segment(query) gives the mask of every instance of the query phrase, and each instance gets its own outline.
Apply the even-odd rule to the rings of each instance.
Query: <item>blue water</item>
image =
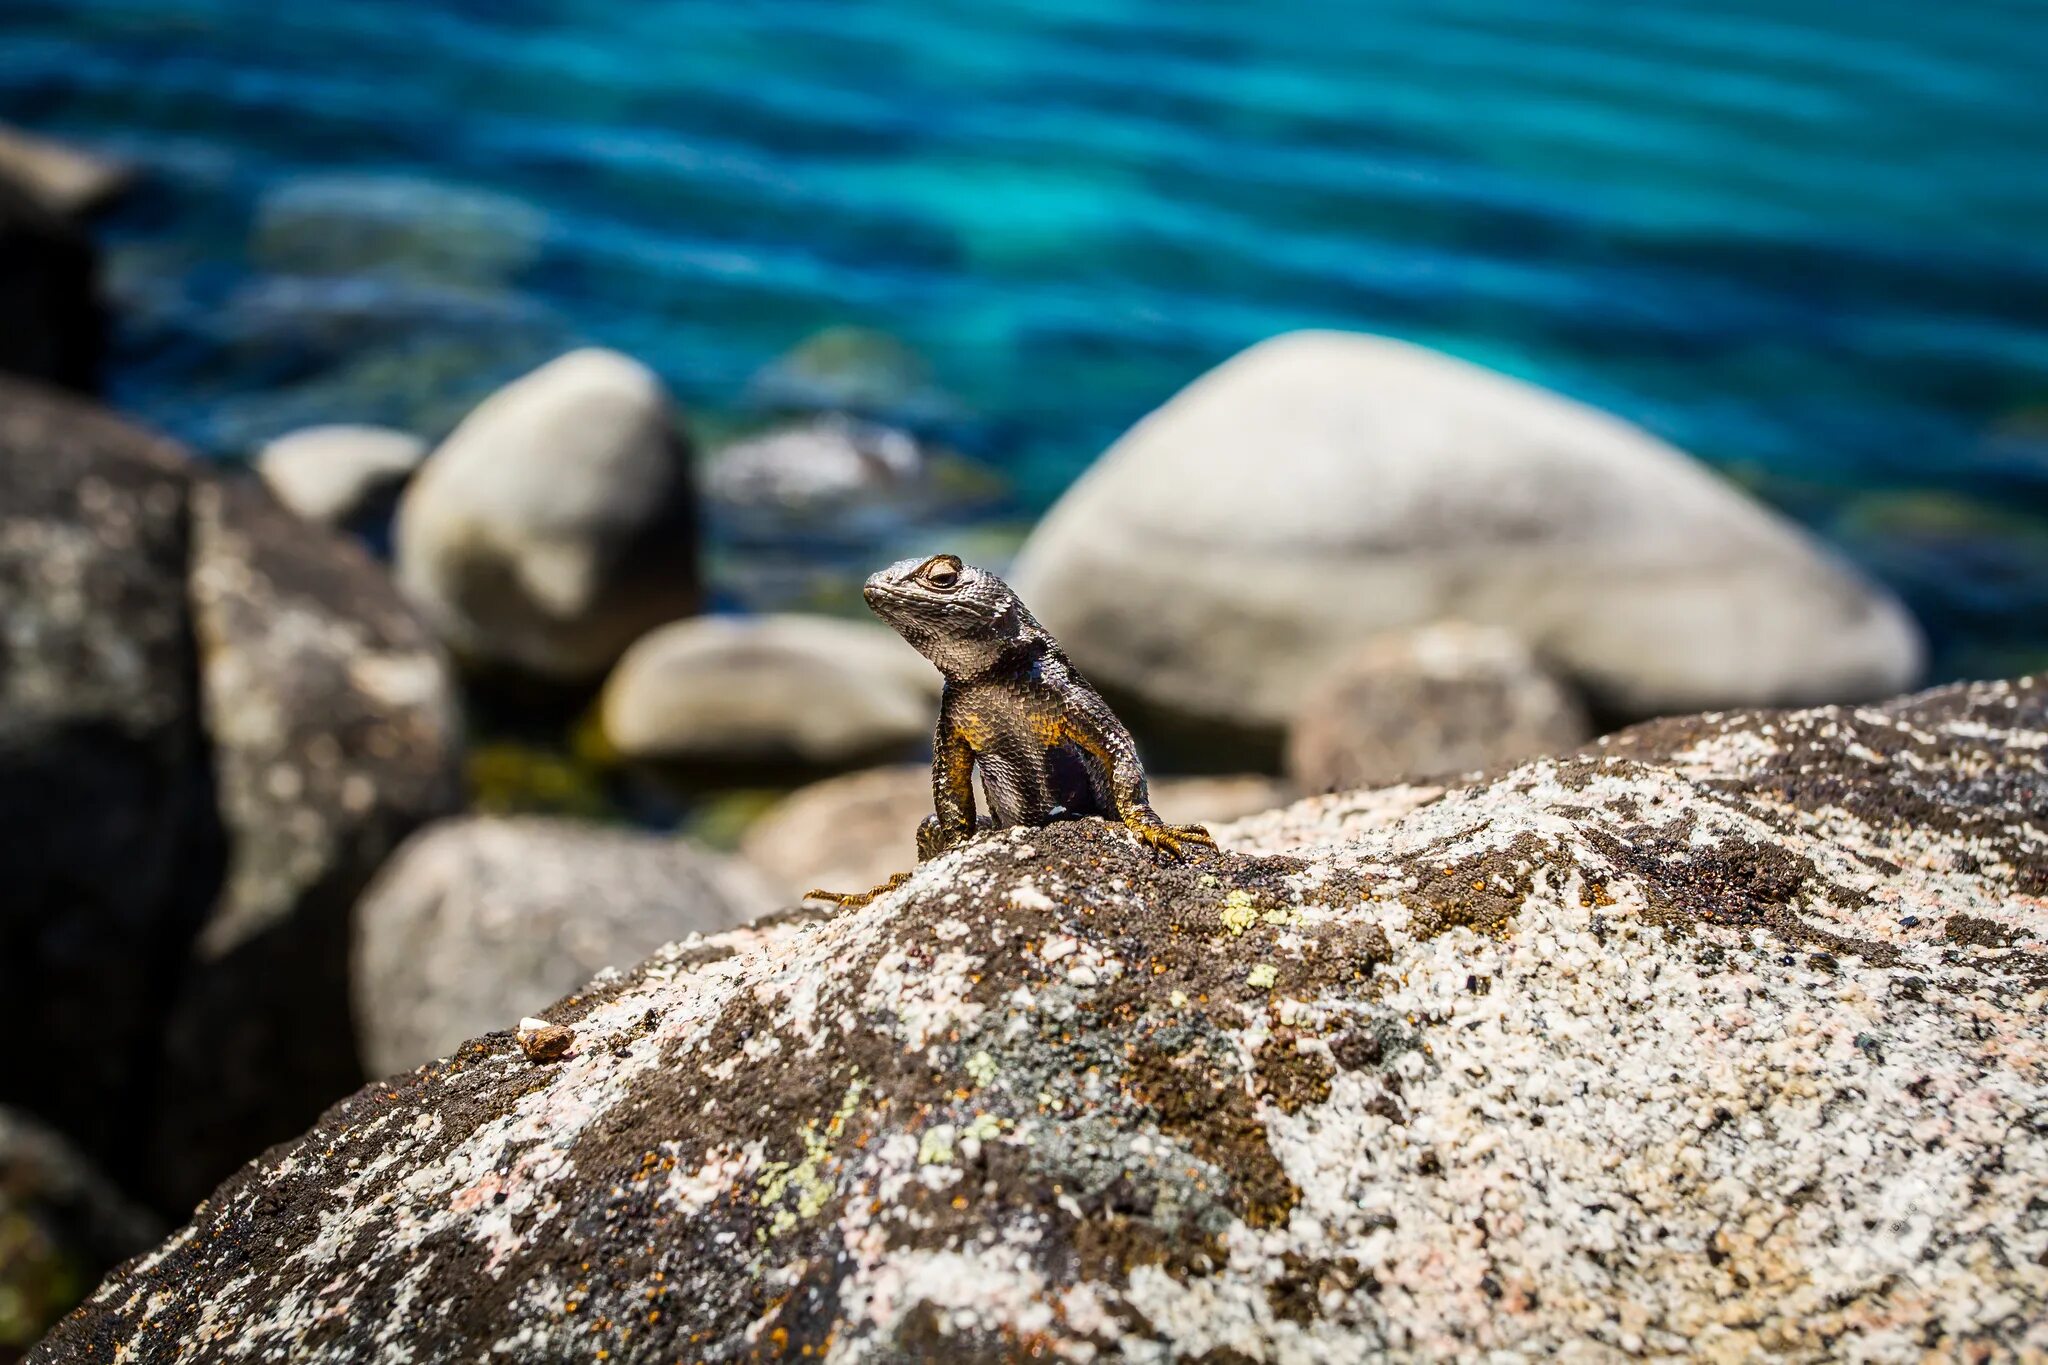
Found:
[[[598,340],[646,358],[715,426],[770,361],[824,326],[856,323],[897,336],[930,364],[917,413],[1012,481],[1011,517],[1041,509],[1118,431],[1207,366],[1277,330],[1324,325],[1395,333],[1499,367],[1621,412],[1721,467],[1899,588],[1931,627],[1940,674],[2000,673],[2048,661],[2048,8],[2033,0],[1402,0],[1344,5],[1324,0],[786,0],[744,4],[646,0],[372,0],[293,6],[232,0],[0,0],[0,117],[133,157],[150,178],[104,225],[121,325],[112,390],[118,404],[210,451],[231,452],[309,420],[386,420],[436,434],[484,390],[576,340]]]

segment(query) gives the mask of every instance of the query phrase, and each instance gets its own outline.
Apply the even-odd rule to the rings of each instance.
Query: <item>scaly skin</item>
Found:
[[[945,683],[933,749],[934,813],[919,824],[917,842],[920,862],[936,856],[985,828],[1047,825],[1058,819],[1097,816],[1118,821],[1149,846],[1176,858],[1195,848],[1215,849],[1214,840],[1201,825],[1167,825],[1149,805],[1146,779],[1129,732],[1002,579],[948,554],[899,562],[869,578],[864,591],[868,605],[941,670]],[[807,893],[843,906],[862,905],[909,878],[902,872],[867,893]],[[992,810],[978,818],[973,777],[978,767]]]

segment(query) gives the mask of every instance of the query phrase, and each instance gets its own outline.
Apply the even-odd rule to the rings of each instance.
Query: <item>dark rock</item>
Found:
[[[399,1071],[456,1051],[465,1039],[510,1024],[577,987],[605,967],[630,967],[665,943],[696,933],[733,928],[775,908],[776,900],[750,868],[680,840],[564,820],[472,818],[440,822],[416,835],[387,864],[357,907],[353,951],[356,1017],[362,1052],[373,1074]]]
[[[24,189],[0,176],[0,371],[84,392],[97,389],[105,339],[105,318],[99,295],[99,266],[95,249],[81,228],[54,213]]]
[[[0,1060],[0,1098],[55,1118],[91,1154],[114,1170],[132,1165],[136,1116],[154,1103],[155,1051],[181,956],[219,886],[223,846],[199,701],[196,653],[188,616],[186,569],[190,556],[190,476],[176,448],[82,403],[17,382],[0,380],[0,708],[0,960],[0,990],[12,1027],[30,1030],[34,1045],[10,1048]]]
[[[15,1025],[35,1039],[0,1056],[0,1098],[49,1117],[130,1188],[181,1210],[237,1162],[299,1128],[363,1076],[354,1052],[345,981],[348,909],[384,855],[419,823],[452,807],[458,795],[459,748],[447,671],[423,629],[360,546],[289,516],[254,483],[224,481],[164,443],[81,403],[16,383],[0,383],[0,789],[0,990]]]
[[[1123,831],[1091,819],[972,840],[865,908],[684,942],[543,1012],[575,1042],[562,1060],[536,1066],[509,1030],[338,1104],[308,1135],[237,1174],[155,1255],[121,1270],[36,1350],[41,1365],[183,1346],[191,1362],[270,1354],[308,1361],[604,1357],[625,1362],[816,1355],[894,1360],[1047,1357],[1303,1360],[1438,1356],[1965,1357],[2048,1350],[2048,1128],[2038,1026],[2048,958],[2048,684],[2034,680],[1940,690],[1876,707],[1712,716],[1662,724],[1437,795],[1320,797],[1222,834],[1225,853],[1159,862]],[[1959,944],[1935,923],[1959,913],[1998,927]],[[1902,907],[1925,908],[1926,929],[1898,928]]]
[[[188,1203],[204,1194],[227,1163],[294,1132],[363,1077],[351,1027],[347,966],[351,907],[387,855],[411,832],[460,803],[460,726],[457,700],[440,650],[360,545],[291,516],[255,483],[208,480],[195,485],[190,593],[219,804],[231,847],[227,878],[192,950],[185,981],[165,1027],[165,1076],[152,1166],[167,1201]]]
[[[89,1292],[108,1269],[154,1244],[163,1233],[157,1222],[132,1204],[56,1133],[14,1110],[0,1106],[0,1362],[12,1361]]]

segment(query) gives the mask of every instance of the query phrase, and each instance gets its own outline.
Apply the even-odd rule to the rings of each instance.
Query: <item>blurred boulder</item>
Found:
[[[624,759],[720,769],[837,769],[905,755],[930,741],[941,682],[936,672],[892,632],[878,625],[818,616],[772,615],[757,617],[705,617],[671,624],[649,634],[627,651],[604,688],[600,711],[604,738]]]
[[[253,466],[273,494],[290,510],[307,520],[331,526],[355,526],[391,510],[405,481],[426,457],[428,445],[412,433],[374,426],[336,424],[300,429],[267,443],[256,455]]]
[[[267,195],[258,207],[250,254],[270,274],[363,277],[474,286],[495,285],[537,259],[547,227],[545,214],[521,200],[483,190],[410,177],[348,174],[292,177]]]
[[[0,1361],[13,1361],[88,1293],[111,1267],[153,1246],[163,1233],[153,1218],[133,1205],[59,1135],[16,1110],[0,1106]]]
[[[25,385],[0,383],[0,754],[0,933],[0,998],[34,1045],[0,1057],[0,1098],[46,1115],[136,1193],[182,1208],[241,1159],[298,1129],[359,1078],[343,973],[349,908],[389,848],[459,798],[459,745],[449,678],[430,637],[360,546],[289,515],[253,482],[221,479],[171,446],[86,405]]]
[[[240,1155],[292,1134],[362,1076],[350,1023],[347,966],[350,908],[386,857],[413,830],[460,807],[462,774],[459,702],[439,649],[379,567],[359,545],[294,518],[253,483],[204,480],[194,486],[191,601],[202,666],[203,711],[230,853],[226,880],[192,950],[164,1035],[165,1071],[152,1166],[168,1200],[196,1200]]]
[[[0,994],[11,1026],[33,1043],[0,1052],[0,1099],[48,1115],[110,1168],[133,1164],[138,1116],[152,1103],[157,1041],[183,953],[220,884],[222,846],[187,598],[191,475],[177,448],[77,400],[0,378],[0,798]]]
[[[81,228],[51,210],[31,192],[0,173],[0,371],[84,392],[97,389],[107,323],[99,296],[99,266],[97,252]]]
[[[793,792],[755,822],[743,837],[739,851],[784,894],[795,898],[814,888],[841,891],[863,890],[916,863],[915,828],[933,808],[931,770],[922,765],[881,767],[824,779]],[[1157,778],[1149,785],[1154,806],[1168,822],[1222,823],[1272,809],[1290,799],[1289,788],[1271,777],[1245,776]]]
[[[1350,790],[1485,769],[1571,749],[1591,738],[1594,730],[1570,690],[1546,672],[1519,638],[1504,630],[1458,623],[1443,623],[1374,637],[1313,684],[1288,732],[1287,769],[1294,782],[1305,791]]]
[[[754,375],[747,395],[755,406],[769,410],[842,411],[907,420],[939,416],[951,405],[934,389],[928,364],[915,350],[886,332],[856,326],[834,326],[813,335]]]
[[[695,611],[699,599],[698,530],[690,452],[661,381],[643,365],[615,352],[586,348],[561,357],[503,388],[479,405],[431,456],[405,490],[395,530],[399,579],[446,641],[467,658],[552,680],[576,683],[599,674],[645,630]]]
[[[916,438],[898,429],[830,413],[802,423],[780,427],[724,447],[708,462],[704,481],[708,497],[738,507],[764,507],[799,511],[831,506],[903,488],[925,473],[925,459]]]
[[[512,1024],[577,988],[606,966],[630,968],[667,941],[739,925],[777,907],[776,900],[752,869],[679,840],[563,820],[477,817],[442,822],[414,837],[387,866],[359,905],[353,954],[356,1010],[363,1053],[374,1075],[397,1072],[455,1051],[465,1040]]]
[[[11,180],[53,213],[63,218],[81,218],[110,202],[125,190],[133,178],[133,169],[125,163],[7,125],[0,125],[0,179]]]
[[[1272,749],[1311,680],[1364,639],[1383,630],[1448,618],[1509,628],[1558,665],[1606,716],[1633,717],[1701,707],[1870,699],[1911,684],[1922,668],[1922,639],[1901,604],[1830,557],[1802,531],[1736,492],[1680,452],[1621,420],[1536,387],[1420,347],[1372,336],[1306,331],[1263,342],[1204,376],[1124,435],[1047,515],[1024,548],[1011,581],[1099,686],[1142,705],[1161,724],[1205,728]]]

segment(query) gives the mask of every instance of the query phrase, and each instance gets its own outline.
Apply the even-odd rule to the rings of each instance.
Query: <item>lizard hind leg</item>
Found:
[[[912,872],[900,872],[893,875],[885,882],[865,892],[839,893],[818,889],[807,891],[802,899],[827,901],[844,908],[867,905],[881,895],[900,886],[910,878]]]

